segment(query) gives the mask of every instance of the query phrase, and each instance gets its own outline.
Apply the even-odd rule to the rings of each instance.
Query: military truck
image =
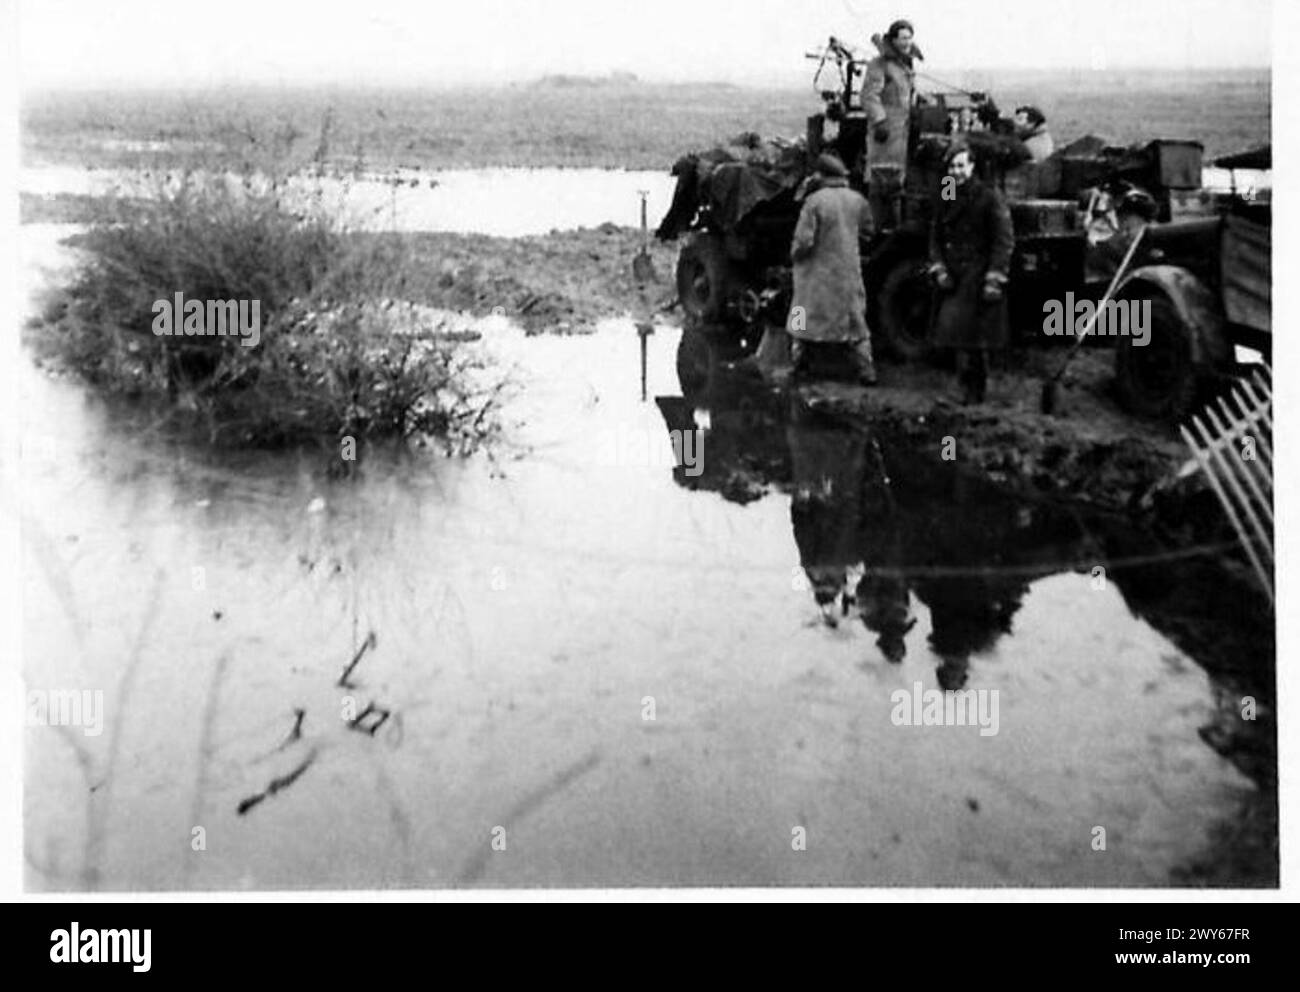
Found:
[[[863,169],[867,119],[861,104],[861,84],[867,62],[833,37],[817,57],[816,89],[831,65],[839,75],[836,86],[818,90],[824,109],[808,118],[805,135],[790,141],[765,141],[749,133],[723,147],[681,158],[672,169],[678,180],[673,202],[656,233],[661,240],[682,240],[675,279],[686,322],[679,367],[695,360],[704,347],[727,361],[753,351],[767,323],[783,324],[791,301],[789,248],[813,162],[824,151],[835,151],[850,169],[850,184],[871,199],[878,231],[861,250],[873,340],[880,354],[913,361],[929,354],[934,294],[926,273],[931,212],[942,182],[944,154],[958,141],[973,149],[979,174],[1007,194],[1016,235],[1008,297],[1012,325],[1023,344],[1053,342],[1042,334],[1044,303],[1074,293],[1077,298],[1099,298],[1107,281],[1089,270],[1103,204],[1134,188],[1144,190],[1155,200],[1158,224],[1200,225],[1152,236],[1135,262],[1139,270],[1123,284],[1126,297],[1152,299],[1155,336],[1146,352],[1121,344],[1117,369],[1121,395],[1133,411],[1160,417],[1184,409],[1207,372],[1221,373],[1230,362],[1231,315],[1211,318],[1204,292],[1192,301],[1189,281],[1168,271],[1170,252],[1184,259],[1212,297],[1222,281],[1193,260],[1218,230],[1214,259],[1246,237],[1202,191],[1202,146],[1196,141],[1159,139],[1133,147],[1116,147],[1090,136],[1071,143],[1043,163],[1031,163],[989,94],[950,88],[920,92],[910,118],[907,168],[897,189],[872,189]]]
[[[1183,217],[1148,229],[1128,274],[1117,290],[1117,298],[1150,302],[1152,326],[1149,344],[1140,347],[1129,337],[1117,341],[1116,372],[1120,400],[1132,412],[1151,417],[1180,417],[1191,409],[1204,389],[1238,372],[1237,349],[1249,349],[1271,362],[1271,199],[1253,187],[1238,189],[1235,183],[1226,194],[1208,197],[1212,208],[1207,215]],[[1214,165],[1228,169],[1271,170],[1271,149],[1264,148],[1215,160]]]

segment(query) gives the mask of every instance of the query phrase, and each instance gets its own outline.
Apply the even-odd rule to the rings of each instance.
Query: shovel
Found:
[[[1052,415],[1056,412],[1060,380],[1096,325],[1103,311],[1117,289],[1148,229],[1143,225],[1132,242],[1120,266],[1116,271],[1104,296],[1098,305],[1090,321],[1080,333],[1077,340],[1055,374],[1043,383],[1040,399],[1040,411],[1046,415]]]
[[[648,251],[647,201],[649,191],[641,190],[637,192],[641,199],[640,215],[642,240],[640,252],[636,255],[633,261],[633,272],[635,280],[639,283],[658,282],[659,278],[654,268],[653,261]]]

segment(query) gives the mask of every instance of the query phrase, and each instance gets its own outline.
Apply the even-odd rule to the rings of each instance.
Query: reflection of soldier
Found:
[[[1041,110],[1031,105],[1024,105],[1015,110],[1014,120],[1016,135],[1030,154],[1031,161],[1036,164],[1044,161],[1052,155],[1055,149],[1054,141],[1048,129],[1046,118]]]
[[[960,689],[965,685],[971,656],[990,650],[1000,636],[1010,633],[1012,617],[1019,608],[1021,599],[1027,588],[1018,576],[941,575],[919,579],[914,586],[918,598],[929,607],[931,619],[930,646],[941,662],[937,670],[940,685],[946,689]]]
[[[886,562],[901,563],[897,557],[878,562],[868,557],[865,571],[856,589],[856,601],[859,615],[865,627],[878,635],[876,643],[888,661],[896,663],[901,662],[906,654],[905,636],[917,623],[911,613],[909,588],[905,576]],[[877,564],[885,566],[877,569]]]
[[[865,570],[856,590],[856,604],[859,616],[866,628],[878,635],[876,643],[887,660],[898,664],[906,655],[905,636],[918,622],[912,615],[908,582],[901,569],[906,563],[903,520],[896,505],[879,444],[873,440],[869,452],[874,456],[863,480],[859,546]]]
[[[791,517],[800,560],[827,623],[834,626],[851,599],[865,627],[877,634],[877,646],[890,662],[900,662],[906,654],[905,636],[915,625],[910,602],[911,591],[931,611],[931,649],[940,657],[939,678],[945,689],[963,686],[971,656],[989,650],[999,637],[1010,631],[1010,623],[1027,588],[1020,574],[968,574],[995,557],[998,545],[1007,539],[1007,521],[1000,516],[985,521],[980,537],[973,537],[964,521],[937,527],[934,518],[909,516],[906,506],[896,506],[877,446],[863,430],[831,426],[796,415],[786,428],[793,482]],[[860,564],[865,570],[851,596],[847,584],[849,571]],[[943,563],[938,568],[953,568],[954,574],[926,575],[927,562]],[[908,576],[910,564],[920,577]]]
[[[802,566],[813,588],[814,597],[828,623],[837,624],[835,608],[847,590],[847,571],[861,559],[858,547],[862,481],[866,470],[867,436],[862,431],[826,428],[796,422],[788,425],[786,434],[790,449],[793,489],[791,505],[792,524]]]
[[[827,427],[796,420],[787,427],[794,486],[791,511],[794,534],[803,566],[826,622],[834,627],[838,622],[838,606],[855,600],[858,614],[867,629],[877,633],[877,646],[889,661],[899,663],[906,654],[905,635],[915,626],[906,578],[895,567],[900,561],[898,520],[892,517],[892,502],[873,441],[861,430]],[[847,587],[848,570],[861,563],[866,568],[852,595]]]
[[[1025,592],[1028,572],[1004,566],[1007,558],[1043,557],[1052,562],[1070,559],[1074,532],[1055,514],[1041,514],[965,475],[950,476],[928,463],[911,459],[888,460],[872,433],[842,419],[836,407],[814,402],[816,387],[798,391],[793,406],[777,401],[749,377],[714,376],[707,390],[689,397],[657,397],[668,430],[694,429],[693,408],[709,407],[712,420],[703,474],[696,479],[674,472],[680,485],[720,492],[724,498],[740,504],[759,497],[769,484],[791,483],[791,522],[801,564],[826,623],[836,626],[852,605],[886,659],[897,663],[906,656],[905,636],[913,629],[912,595],[930,611],[932,631],[929,645],[940,659],[939,682],[950,689],[963,685],[972,656],[988,650],[1006,632]],[[759,484],[739,491],[732,481],[743,474]],[[850,574],[863,570],[855,589],[849,589]],[[1041,575],[1060,569],[1047,565]]]

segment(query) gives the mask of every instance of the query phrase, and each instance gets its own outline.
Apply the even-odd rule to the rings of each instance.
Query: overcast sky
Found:
[[[200,85],[215,82],[474,82],[530,79],[544,73],[600,73],[622,69],[650,79],[785,81],[807,71],[801,54],[833,33],[861,42],[897,15],[913,19],[930,70],[1112,66],[1176,68],[1267,67],[1270,63],[1272,4],[1265,0],[905,0],[896,6],[863,0],[358,0],[354,2],[287,0],[18,0],[20,65],[24,86],[116,84]]]

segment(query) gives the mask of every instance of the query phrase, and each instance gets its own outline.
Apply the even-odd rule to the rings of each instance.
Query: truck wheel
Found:
[[[1172,303],[1164,295],[1151,298],[1151,335],[1146,347],[1137,346],[1131,336],[1122,337],[1117,344],[1116,372],[1119,397],[1124,408],[1135,415],[1156,419],[1177,419],[1189,412],[1197,396],[1198,372],[1193,357],[1192,330],[1185,323]]]
[[[694,234],[685,242],[680,252],[676,270],[676,279],[679,298],[687,315],[698,321],[716,321],[725,317],[726,303],[734,281],[732,266],[719,239],[706,234]]]
[[[888,271],[877,292],[875,323],[872,327],[874,344],[878,342],[879,350],[902,361],[915,361],[925,358],[930,351],[932,291],[924,260],[913,257],[899,260]]]

